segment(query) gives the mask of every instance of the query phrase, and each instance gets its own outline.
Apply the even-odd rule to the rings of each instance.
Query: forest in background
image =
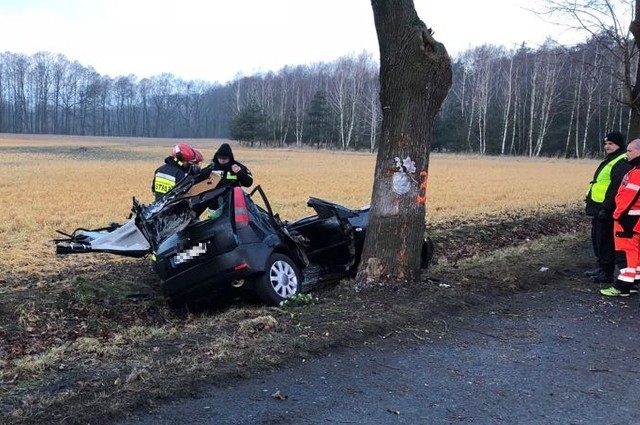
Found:
[[[133,75],[110,77],[59,54],[44,51],[29,55],[6,52],[0,54],[0,133],[187,138],[230,138],[254,145],[277,147],[283,146],[375,151],[379,140],[382,114],[379,102],[379,65],[368,52],[342,57],[331,62],[285,67],[278,71],[239,77],[225,84],[200,81],[185,81],[169,73],[141,79]],[[633,60],[622,61],[619,56],[620,49],[613,38],[607,48],[606,33],[574,46],[564,46],[550,41],[535,50],[524,45],[515,49],[486,45],[472,48],[453,58],[453,85],[439,113],[432,145],[433,151],[504,155],[584,157],[600,154],[602,137],[610,130],[627,132],[630,108],[619,101],[625,97],[625,75],[636,75],[636,69],[624,71],[625,64],[635,67]]]

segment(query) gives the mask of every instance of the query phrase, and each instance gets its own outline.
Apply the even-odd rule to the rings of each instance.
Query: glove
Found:
[[[609,212],[603,209],[601,209],[598,213],[597,218],[601,220],[611,220],[612,218],[612,214]]]

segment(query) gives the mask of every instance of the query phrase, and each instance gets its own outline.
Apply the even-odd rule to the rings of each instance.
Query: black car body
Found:
[[[343,206],[314,197],[310,197],[306,204],[314,210],[315,214],[287,224],[287,228],[291,234],[298,236],[304,245],[305,251],[311,262],[318,267],[321,275],[355,272],[360,259],[369,215],[369,208],[367,207],[355,210],[349,209]]]
[[[275,305],[303,291],[303,272],[314,270],[312,279],[330,276],[337,277],[355,273],[361,255],[369,214],[369,208],[352,210],[337,204],[311,197],[307,203],[316,214],[286,224],[274,213],[262,188],[258,186],[250,193],[239,187],[219,187],[219,179],[207,168],[187,176],[164,198],[148,205],[143,205],[134,199],[130,221],[122,225],[114,224],[104,228],[91,230],[80,229],[55,240],[57,254],[100,252],[136,257],[140,257],[150,254],[154,271],[158,274],[163,294],[170,300],[181,303],[187,301],[210,297],[219,291],[237,289],[254,291],[266,304]]]
[[[266,303],[275,304],[301,291],[302,276],[301,271],[308,263],[304,251],[297,241],[291,237],[278,217],[254,203],[251,197],[258,192],[266,200],[259,185],[251,195],[239,187],[225,187],[209,192],[206,201],[215,205],[211,217],[192,221],[184,228],[155,244],[152,259],[154,271],[160,276],[163,293],[169,298],[180,301],[207,297],[216,288],[228,285],[238,288],[245,286],[255,290]],[[148,221],[143,221],[144,226],[148,225]]]

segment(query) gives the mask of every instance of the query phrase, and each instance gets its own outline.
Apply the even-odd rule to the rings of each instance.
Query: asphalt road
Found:
[[[199,398],[176,401],[151,412],[138,412],[135,417],[112,423],[118,425],[212,424],[218,425],[317,424],[475,424],[483,425],[512,424],[550,424],[627,425],[640,424],[640,297],[606,299],[597,294],[597,286],[577,279],[568,279],[548,286],[544,291],[526,292],[486,299],[473,308],[442,320],[442,332],[437,335],[423,333],[391,335],[362,348],[341,348],[326,356],[299,362],[286,369],[235,382],[230,386],[203,388]]]

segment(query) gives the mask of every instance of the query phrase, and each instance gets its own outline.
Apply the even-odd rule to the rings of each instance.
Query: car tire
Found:
[[[433,241],[429,237],[424,240],[421,253],[421,268],[427,269],[432,262],[435,250],[435,245]]]
[[[269,258],[265,273],[256,279],[255,284],[256,292],[262,301],[269,305],[278,305],[283,301],[299,293],[301,288],[302,280],[302,276],[300,270],[288,256],[282,254],[274,253]]]

